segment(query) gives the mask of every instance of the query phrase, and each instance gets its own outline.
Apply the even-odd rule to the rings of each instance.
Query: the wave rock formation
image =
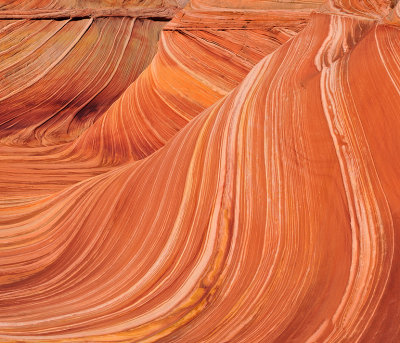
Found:
[[[222,0],[158,1],[37,1],[2,1],[0,10],[0,342],[86,342],[239,343],[400,342],[400,116],[400,3],[388,0],[240,1]]]

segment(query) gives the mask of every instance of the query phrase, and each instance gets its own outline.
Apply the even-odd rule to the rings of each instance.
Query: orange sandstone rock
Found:
[[[194,35],[165,30],[154,62],[93,126],[72,143],[53,147],[27,148],[1,147],[1,176],[6,190],[5,174],[14,165],[25,165],[33,190],[14,191],[22,185],[20,176],[10,176],[10,193],[0,201],[0,340],[7,342],[318,342],[399,342],[400,331],[396,318],[400,317],[399,230],[400,196],[397,192],[400,166],[398,134],[400,127],[397,110],[400,106],[399,31],[391,2],[333,1],[309,17],[307,24],[271,49],[270,29],[252,32],[248,37],[255,40],[246,52],[234,52],[239,35],[195,31]],[[223,57],[230,53],[232,70],[250,70],[241,81],[239,76],[221,77],[230,60],[222,58],[215,65],[215,82],[202,66],[201,55]],[[167,86],[169,74],[187,76],[187,96]],[[50,179],[62,185],[61,176],[69,178],[61,187],[52,189]],[[184,41],[193,52],[193,59],[183,54]],[[209,36],[222,44],[218,48],[207,44]],[[266,51],[262,59],[256,47],[261,41]]]
[[[248,22],[253,22],[254,13],[247,12],[237,13],[227,11],[221,15],[218,11],[206,13],[188,8],[163,29],[159,45],[159,51],[151,64],[139,78],[103,116],[87,131],[73,143],[53,148],[17,149],[17,155],[13,148],[0,147],[0,154],[3,170],[14,169],[11,179],[9,173],[0,173],[0,196],[17,198],[41,196],[63,188],[68,185],[109,170],[112,166],[143,158],[160,148],[195,116],[232,90],[246,75],[257,62],[292,37],[304,27],[308,19],[309,11],[303,10],[295,14],[288,12],[269,12],[270,16],[260,16],[258,24],[248,27]],[[36,181],[31,179],[32,170],[41,177]],[[208,16],[208,29],[199,27]],[[57,117],[64,128],[66,120],[63,115]],[[238,24],[246,26],[238,31]],[[21,137],[22,132],[17,130],[17,137]],[[25,185],[29,179],[29,190]],[[66,113],[72,113],[67,106]],[[53,137],[60,139],[60,134]]]

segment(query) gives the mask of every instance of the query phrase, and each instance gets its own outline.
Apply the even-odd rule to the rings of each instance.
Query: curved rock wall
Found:
[[[251,24],[249,5],[261,6],[261,2],[244,1],[240,10],[223,8],[229,2],[210,2],[210,21],[198,19],[205,18],[206,2],[194,2],[164,28],[157,55],[147,69],[99,119],[75,141],[53,147],[0,146],[0,340],[7,342],[340,342],[399,342],[400,334],[397,319],[400,315],[399,233],[400,194],[398,190],[400,163],[399,119],[400,95],[400,33],[397,20],[398,10],[391,1],[355,1],[327,2],[317,11],[295,1],[293,13],[287,1],[276,11],[277,2],[265,2],[263,21]],[[238,30],[238,24],[250,20],[249,26]]]

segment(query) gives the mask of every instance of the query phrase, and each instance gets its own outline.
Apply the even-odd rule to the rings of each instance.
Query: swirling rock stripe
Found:
[[[195,28],[204,18],[204,14],[197,14],[192,10],[190,15],[179,16],[162,31],[157,54],[151,64],[114,105],[79,139],[70,144],[52,148],[37,148],[33,149],[0,147],[0,198],[27,201],[38,196],[42,196],[64,188],[69,185],[106,171],[116,165],[129,161],[144,158],[161,147],[193,118],[237,86],[255,64],[268,54],[292,37],[306,25],[308,14],[304,12],[285,16],[290,22],[277,24],[277,14],[263,19],[263,29],[236,29],[237,22],[250,20],[251,16],[226,14],[218,19],[214,19],[213,29],[203,29]],[[63,119],[70,112],[66,112],[58,119],[64,123]],[[221,23],[222,18],[236,18]],[[23,134],[19,130],[17,137]],[[13,170],[12,176],[7,172]],[[38,177],[32,178],[32,173]],[[86,121],[88,125],[93,121]]]
[[[397,137],[400,127],[396,109],[400,106],[398,29],[369,21],[323,14],[314,14],[308,26],[295,37],[257,64],[238,87],[194,119],[163,147],[148,157],[79,183],[59,193],[29,204],[2,207],[0,216],[2,225],[0,312],[1,339],[5,341],[82,342],[396,342],[400,339],[398,324],[393,319],[399,316],[398,230],[399,194],[398,190],[399,144]],[[358,41],[343,54],[337,54],[347,39],[339,39],[334,28],[340,28],[343,35],[352,37],[357,32]]]
[[[164,23],[151,20],[135,20],[135,18],[98,18],[69,21],[39,20],[13,22],[1,29],[0,42],[2,46],[0,65],[0,140],[2,144],[13,145],[46,145],[59,144],[74,139],[95,121],[123,92],[150,62],[155,53],[159,33]]]
[[[93,126],[75,143],[77,151],[88,151],[91,146],[101,146],[104,150],[96,150],[95,154],[101,154],[105,161],[114,163],[128,158],[136,160],[146,157],[161,147],[194,117],[230,91],[241,81],[253,66],[265,55],[273,51],[294,35],[296,27],[299,31],[304,26],[296,23],[292,31],[282,30],[278,27],[262,30],[183,30],[167,27],[161,35],[159,51],[150,66],[97,123]],[[186,54],[190,48],[191,54]],[[113,134],[119,132],[118,137]]]
[[[305,27],[314,1],[309,6],[305,6],[299,11],[270,10],[259,13],[245,9],[235,10],[226,10],[214,9],[209,11],[194,9],[191,4],[180,12],[163,30],[160,41],[160,49],[151,65],[102,118],[76,142],[74,150],[78,153],[84,151],[90,154],[90,147],[101,145],[102,149],[94,151],[95,157],[103,163],[119,163],[128,159],[138,160],[147,156],[161,147],[195,116],[233,89],[262,57],[272,52]],[[119,132],[118,138],[113,134]],[[186,51],[192,51],[189,56]]]
[[[398,0],[370,0],[366,1],[352,0],[329,0],[328,3],[329,7],[343,14],[362,16],[380,20],[383,17],[387,16],[395,5],[397,4]]]

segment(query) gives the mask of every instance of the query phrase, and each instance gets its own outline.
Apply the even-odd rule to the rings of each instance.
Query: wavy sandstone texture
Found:
[[[244,9],[240,11],[226,10],[222,13],[218,9],[205,13],[188,6],[183,13],[179,13],[173,21],[166,26],[161,35],[158,52],[150,66],[98,122],[79,139],[72,143],[55,148],[35,149],[19,149],[17,157],[13,148],[0,147],[3,170],[13,169],[13,176],[5,172],[0,174],[0,198],[11,196],[16,197],[26,197],[27,189],[29,197],[46,194],[105,171],[116,165],[144,158],[161,147],[195,116],[232,90],[246,75],[257,62],[303,29],[307,22],[310,10],[268,12],[260,14],[257,24],[254,20],[254,13]],[[32,181],[30,177],[31,173],[40,174],[39,182]],[[205,18],[208,18],[208,28],[198,26],[205,24]],[[29,189],[25,186],[29,183]]]
[[[24,146],[3,142],[0,148],[0,341],[5,342],[309,342],[400,342],[400,252],[399,140],[400,76],[400,6],[393,1],[376,0],[288,1],[191,1],[161,32],[158,51],[151,63],[108,110],[88,111],[87,116],[100,118],[68,144],[54,133],[52,146]],[[25,142],[26,128],[15,129],[13,142]],[[66,107],[59,119],[67,122],[75,109]],[[8,111],[0,110],[1,115],[13,116]],[[68,95],[74,89],[60,88]]]
[[[176,7],[129,8],[81,9],[63,9],[63,3],[50,1],[36,2],[36,7],[43,5],[35,11],[8,10],[8,8],[24,9],[35,4],[31,1],[14,1],[0,7],[0,111],[0,142],[7,145],[52,145],[73,140],[92,124],[122,93],[139,75],[147,66],[155,54],[160,30],[176,11]],[[103,5],[112,5],[108,1]]]

